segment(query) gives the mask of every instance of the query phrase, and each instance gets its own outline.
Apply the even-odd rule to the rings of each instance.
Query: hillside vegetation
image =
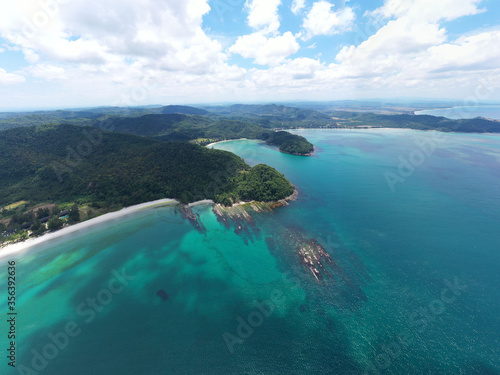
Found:
[[[88,126],[100,126],[104,121],[124,125],[121,131],[145,136],[164,137],[169,140],[180,141],[196,141],[202,144],[212,136],[214,140],[235,139],[237,131],[231,132],[230,128],[245,125],[244,137],[258,139],[247,134],[255,133],[255,127],[261,132],[272,129],[313,128],[335,128],[382,127],[463,132],[500,132],[500,122],[482,118],[455,120],[427,115],[413,115],[411,111],[405,109],[402,114],[383,114],[377,113],[384,104],[373,102],[360,107],[362,111],[339,110],[325,103],[303,104],[301,108],[275,104],[259,105],[247,105],[239,104],[228,106],[209,106],[202,108],[175,105],[167,106],[129,107],[103,107],[69,110],[43,111],[20,113],[10,112],[0,113],[0,130],[26,126],[34,126],[65,123]],[[166,130],[156,131],[144,127],[158,120]],[[221,134],[228,123],[236,122],[228,128],[228,134]],[[178,117],[164,118],[147,115],[172,115]],[[427,106],[436,105],[428,102]],[[393,108],[390,112],[397,111]],[[136,123],[138,129],[134,129]]]
[[[407,128],[421,130],[435,130],[447,132],[475,132],[480,133],[487,132],[496,133],[500,132],[500,122],[479,117],[471,119],[452,120],[444,117],[439,117],[428,115],[417,115],[401,114],[385,115],[369,113],[339,112],[333,112],[332,115],[335,119],[339,127],[353,127],[366,126],[396,128]]]
[[[184,202],[206,199],[218,200],[218,196],[225,193],[232,193],[235,199],[256,199],[276,200],[284,198],[290,192],[291,184],[280,174],[268,166],[261,182],[273,181],[269,191],[246,189],[244,197],[239,197],[239,181],[234,178],[244,171],[249,174],[252,170],[240,157],[228,152],[209,149],[193,144],[177,142],[164,142],[143,137],[114,133],[103,133],[94,128],[68,125],[17,128],[2,132],[0,139],[0,208],[19,201],[28,201],[31,205],[47,202],[65,202],[90,203],[102,206],[121,205],[125,206],[162,198],[176,198]],[[275,190],[274,183],[281,188]]]
[[[314,146],[303,137],[283,131],[277,132],[254,124],[248,121],[221,119],[213,121],[205,117],[179,114],[155,114],[142,116],[137,118],[119,118],[107,119],[95,125],[99,127],[112,127],[113,131],[155,138],[166,141],[189,141],[204,145],[217,141],[244,138],[262,140],[271,145],[277,146],[281,152],[299,155],[306,155],[314,151]]]

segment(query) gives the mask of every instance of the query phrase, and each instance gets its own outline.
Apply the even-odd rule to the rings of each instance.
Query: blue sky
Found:
[[[0,10],[0,109],[51,108],[108,105],[140,105],[155,104],[355,99],[412,97],[461,100],[466,104],[485,101],[500,101],[500,2],[496,0],[318,0],[120,0],[21,0],[14,2],[1,1]]]

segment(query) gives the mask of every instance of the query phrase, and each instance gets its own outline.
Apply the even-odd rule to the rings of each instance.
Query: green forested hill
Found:
[[[332,112],[332,116],[336,119],[338,125],[351,127],[364,126],[384,127],[395,128],[407,128],[421,130],[435,130],[449,132],[478,132],[476,133],[490,132],[495,133],[500,132],[500,122],[486,119],[480,117],[469,119],[452,120],[444,117],[439,117],[428,115],[418,115],[398,114],[388,115],[357,112],[346,112],[340,111],[338,112]]]
[[[102,207],[114,204],[129,205],[161,198],[178,198],[185,202],[208,198],[217,200],[219,195],[231,193],[237,198],[238,184],[235,178],[242,171],[251,169],[240,157],[228,152],[209,149],[188,143],[166,142],[125,134],[100,132],[97,128],[68,125],[51,125],[36,127],[27,127],[8,130],[1,133],[0,142],[0,207],[22,200],[28,201],[32,204],[47,202],[58,202],[99,203]],[[271,199],[282,199],[291,187],[290,183],[271,167],[265,179],[275,180],[282,188],[268,192],[266,196]],[[255,199],[251,192],[244,198]],[[259,189],[258,196],[263,196]]]
[[[292,134],[284,131],[274,132],[265,134],[265,140],[270,144],[274,144],[279,146],[281,151],[291,154],[300,155],[306,155],[312,153],[314,150],[314,146],[305,138],[301,136]]]
[[[238,104],[229,106],[210,106],[205,109],[179,105],[138,107],[105,107],[69,110],[27,112],[23,113],[0,113],[0,130],[26,126],[37,126],[51,123],[55,124],[66,123],[77,125],[98,126],[104,122],[116,123],[118,131],[147,136],[160,137],[168,140],[187,141],[203,138],[234,139],[237,133],[244,133],[244,138],[253,138],[248,135],[257,130],[261,131],[279,128],[284,130],[292,128],[355,128],[361,126],[401,128],[464,132],[500,132],[500,122],[481,118],[455,120],[427,115],[397,114],[381,114],[368,112],[373,107],[366,107],[366,111],[358,112],[331,109],[328,105],[316,105],[311,109],[272,104],[264,105],[247,105]],[[242,132],[238,128],[244,127],[246,132]],[[223,135],[224,128],[228,132]]]
[[[108,119],[122,119],[127,118],[131,119],[146,115],[159,114],[176,114],[199,115],[207,115],[210,113],[203,109],[187,106],[172,105],[170,106],[123,107],[103,107],[80,109],[75,109],[44,111],[22,112],[6,112],[0,113],[0,130],[4,130],[18,127],[31,126],[37,126],[49,124],[59,124],[64,123],[68,124],[89,126]]]
[[[247,121],[224,119],[217,119],[213,120],[200,116],[192,116],[181,114],[156,114],[154,115],[147,115],[135,118],[111,118],[96,123],[96,126],[112,127],[113,131],[151,137],[166,141],[195,141],[203,145],[216,141],[243,138],[262,140],[279,147],[280,151],[293,154],[304,155],[310,153],[314,150],[314,146],[303,137],[282,131],[278,132],[264,128]]]
[[[184,114],[174,113],[176,114],[152,114],[136,117],[124,117],[107,118],[103,120],[95,122],[94,126],[101,127],[111,128],[116,132],[125,133],[143,136],[161,138],[165,140],[180,141],[188,141],[197,137],[201,134],[200,130],[210,125],[213,121],[201,116],[192,116]]]
[[[209,114],[209,112],[203,109],[188,106],[174,105],[168,105],[170,106],[165,106],[161,108],[161,113],[164,114],[171,114],[176,113],[194,115],[205,115]]]

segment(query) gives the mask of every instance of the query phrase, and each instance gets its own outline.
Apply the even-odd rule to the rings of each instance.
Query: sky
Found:
[[[381,98],[457,99],[468,105],[486,101],[500,101],[500,0],[145,0],[0,0],[0,109],[55,108],[116,105],[127,106],[208,103],[310,101]]]

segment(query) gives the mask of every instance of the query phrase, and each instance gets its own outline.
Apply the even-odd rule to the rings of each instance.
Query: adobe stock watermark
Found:
[[[365,375],[381,374],[383,371],[388,369],[402,355],[404,350],[408,349],[415,341],[417,335],[422,333],[430,328],[431,324],[436,321],[436,318],[444,313],[449,305],[455,302],[459,296],[469,288],[466,285],[462,284],[456,276],[452,282],[446,279],[444,281],[445,287],[441,292],[439,297],[430,302],[427,306],[421,307],[409,316],[408,328],[396,336],[392,342],[382,345],[375,356],[373,361],[369,363],[368,368],[365,372]]]
[[[62,329],[56,333],[52,332],[48,333],[47,338],[47,343],[41,347],[31,350],[32,357],[30,365],[18,365],[17,370],[19,375],[38,375],[49,367],[51,361],[55,360],[82,331],[83,324],[90,324],[95,320],[96,316],[112,303],[114,296],[122,292],[129,283],[137,277],[126,274],[124,269],[120,273],[114,269],[111,273],[113,277],[109,281],[106,288],[100,289],[94,297],[89,297],[77,306],[76,311],[77,315],[83,319],[83,323],[79,323],[73,320],[66,323]]]
[[[125,93],[119,95],[119,97],[114,101],[112,105],[118,107],[131,107],[140,105],[144,103],[151,95],[152,91],[161,87],[161,70],[159,64],[157,64],[153,69],[145,70],[145,74],[143,74],[137,86],[130,89]]]
[[[286,296],[282,290],[274,289],[271,294],[269,299],[262,302],[254,301],[253,302],[255,309],[249,313],[245,319],[239,315],[236,319],[237,325],[235,333],[223,332],[222,337],[230,353],[234,353],[236,344],[242,345],[246,340],[250,338],[256,329],[262,326],[266,319],[270,318],[278,307],[283,305],[286,300]],[[295,276],[290,277],[290,272],[288,272],[283,275],[282,279],[284,283],[290,285],[290,288],[296,288],[300,286],[300,279]]]
[[[436,131],[432,131],[430,137],[415,137],[416,148],[406,157],[400,154],[397,173],[386,171],[384,177],[392,193],[396,192],[396,184],[407,182],[407,179],[413,175],[418,167],[422,166],[427,159],[440,147],[447,141],[449,137],[448,133]],[[462,119],[470,118],[470,114],[474,112],[479,107],[481,102],[489,99],[496,90],[492,82],[494,77],[491,74],[490,76],[480,79],[474,91],[473,95],[465,99],[463,103],[464,107],[460,108],[459,117]],[[462,124],[458,121],[455,126],[449,131],[455,131]]]
[[[67,3],[72,0],[38,0],[38,9],[36,9],[30,17],[23,17],[23,25],[21,30],[26,38],[30,39],[36,36],[40,31],[48,26],[50,22],[50,20],[55,18],[59,15],[60,11],[60,5],[63,5]]]
[[[245,0],[214,0],[210,3],[211,7],[216,13],[220,21],[224,21],[224,16],[229,12],[233,12],[238,9],[243,9],[245,4]]]
[[[89,129],[91,130],[86,129],[81,132],[81,141],[76,145],[66,147],[66,156],[63,162],[53,162],[50,164],[60,183],[64,182],[64,174],[73,172],[84,160],[87,157],[95,151],[101,144],[104,138],[104,132],[113,132],[115,128],[114,122],[109,121],[104,121],[99,128]]]
[[[473,94],[464,100],[462,104],[458,111],[455,111],[455,114],[458,118],[463,119],[471,118],[475,111],[480,105],[481,101],[485,101],[490,99],[495,92],[497,88],[492,84],[494,78],[492,74],[487,77],[483,78],[479,80],[478,84],[475,89]]]
[[[415,135],[414,140],[417,147],[409,153],[406,157],[402,155],[399,156],[399,163],[397,169],[397,173],[387,171],[384,173],[384,177],[392,193],[396,192],[396,184],[403,183],[414,174],[417,168],[424,164],[427,158],[431,156],[438,148],[443,146],[443,145],[448,139],[447,133],[437,132],[433,131],[428,134],[417,137]]]
[[[354,45],[358,45],[367,40],[371,36],[378,32],[382,27],[386,25],[387,21],[386,20],[391,17],[396,15],[403,8],[403,4],[399,1],[390,1],[385,4],[386,8],[385,9],[387,13],[385,14],[380,13],[376,15],[376,17],[372,18],[372,22],[364,24],[364,28],[362,30],[357,24],[357,30],[356,34],[354,38]]]

